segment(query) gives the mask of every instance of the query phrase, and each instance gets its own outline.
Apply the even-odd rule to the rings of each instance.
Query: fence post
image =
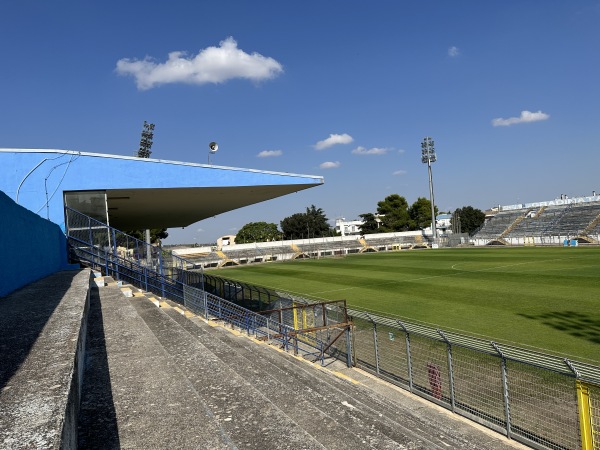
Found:
[[[207,321],[209,320],[209,316],[208,299],[207,294],[205,290],[202,290],[203,294],[203,300],[205,313],[205,317]]]
[[[161,244],[158,248],[158,249],[159,271],[161,284],[161,289],[162,297],[165,297],[165,276],[163,266],[162,246]]]
[[[494,348],[501,358],[501,368],[502,376],[503,394],[505,414],[506,424],[506,434],[507,438],[512,439],[511,423],[510,406],[508,386],[507,376],[506,359],[503,353],[495,342],[491,342],[491,344]]]
[[[590,412],[592,409],[590,398],[590,391],[588,385],[581,381],[579,373],[571,362],[565,358],[564,362],[576,376],[576,385],[578,409],[580,427],[581,445],[582,450],[594,450],[594,438],[593,421]]]
[[[379,361],[378,346],[377,331],[377,327],[376,323],[373,319],[369,314],[366,314],[369,320],[372,322],[373,326],[374,351],[375,353],[376,373],[379,375],[380,374]]]
[[[592,418],[590,412],[592,408],[591,407],[589,387],[580,380],[576,380],[579,418],[581,434],[581,440],[582,450],[594,450],[594,438],[592,424]]]
[[[455,412],[455,392],[454,383],[453,368],[452,351],[452,347],[450,342],[445,335],[442,330],[438,329],[437,331],[442,337],[447,344],[447,350],[449,378],[449,383],[451,403],[451,408],[452,412]]]
[[[412,367],[412,363],[410,343],[410,334],[408,330],[403,323],[399,320],[396,321],[402,328],[405,333],[406,341],[407,363],[407,367],[409,383],[409,391],[413,393],[413,384]]]
[[[348,368],[352,367],[352,344],[351,340],[352,338],[351,327],[349,324],[346,329],[346,344],[347,362],[347,366]]]
[[[271,340],[270,335],[270,329],[269,318],[268,315],[266,319],[267,337],[267,341],[269,341]]]
[[[114,228],[110,228],[112,236],[112,244],[113,242],[112,249],[113,261],[115,261],[115,270],[116,274],[115,276],[116,280],[120,280],[119,269],[120,264],[119,263],[117,246],[116,233]]]

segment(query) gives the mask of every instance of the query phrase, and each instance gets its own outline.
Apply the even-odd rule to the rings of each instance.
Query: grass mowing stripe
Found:
[[[545,349],[550,352],[600,363],[600,310],[598,306],[600,290],[600,247],[556,248],[481,248],[408,251],[351,255],[344,258],[316,259],[241,266],[218,273],[224,277],[324,300],[346,299],[349,305],[417,321],[430,323],[442,328],[459,330],[497,340]]]

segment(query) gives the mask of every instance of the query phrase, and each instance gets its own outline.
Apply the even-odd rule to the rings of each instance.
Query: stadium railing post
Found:
[[[442,330],[437,329],[438,332],[447,344],[448,371],[449,381],[449,385],[451,404],[451,408],[452,412],[456,412],[455,409],[455,398],[454,377],[453,368],[452,351],[452,347],[450,342],[445,335]]]
[[[580,428],[582,450],[594,450],[594,441],[592,419],[592,406],[590,400],[590,391],[589,386],[580,380],[576,380],[577,397]]]
[[[352,338],[351,327],[348,326],[346,329],[346,345],[347,363],[347,367],[351,368],[353,363],[352,360],[352,345],[351,340]]]
[[[376,323],[372,317],[368,314],[367,315],[373,326],[373,332],[374,350],[375,354],[376,372],[380,376],[379,357],[378,346],[377,331],[377,327]]]
[[[407,364],[407,372],[409,384],[409,391],[413,393],[413,387],[412,364],[411,354],[410,339],[410,334],[405,326],[401,320],[395,320],[398,324],[403,330],[405,334],[406,342]]]
[[[510,407],[506,365],[506,359],[503,353],[495,342],[491,342],[491,344],[499,355],[501,359],[501,369],[503,392],[504,408],[505,412],[506,428],[506,434],[507,438],[512,439],[511,422]]]

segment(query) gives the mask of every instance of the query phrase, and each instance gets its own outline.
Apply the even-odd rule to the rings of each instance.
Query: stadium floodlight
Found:
[[[142,158],[149,158],[151,153],[150,149],[152,146],[153,133],[155,126],[154,124],[151,124],[144,121],[143,129],[141,135],[140,145],[137,153],[137,157]]]
[[[434,200],[434,196],[432,174],[431,164],[437,161],[437,159],[434,147],[434,140],[430,137],[425,137],[421,145],[422,151],[422,163],[427,164],[428,166],[429,183],[430,195],[431,211],[432,215],[432,230],[434,245],[437,237],[436,222]]]

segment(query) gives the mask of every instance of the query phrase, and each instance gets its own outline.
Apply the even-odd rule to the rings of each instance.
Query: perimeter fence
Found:
[[[600,449],[600,367],[504,344],[484,340],[349,308],[348,313],[354,323],[353,344],[355,365],[429,400],[534,448],[545,449]]]
[[[322,341],[330,343],[323,356],[334,357],[351,363],[387,381],[533,448],[547,450],[585,449],[600,450],[600,367],[523,348],[464,335],[348,307],[348,320],[354,324],[351,335],[339,333],[334,343],[330,330],[328,336],[321,334]],[[314,305],[316,300],[201,273],[186,271],[186,283],[200,286],[203,280],[207,290],[241,305],[254,306],[277,321],[299,329],[322,323],[346,323],[335,307],[299,308],[301,304]]]
[[[339,358],[455,412],[536,449],[551,450],[575,449],[600,450],[600,367],[527,349],[467,336],[361,310],[346,308],[344,301],[320,303],[295,295],[177,268],[170,277],[163,276],[160,255],[155,255],[153,250],[140,244],[128,245],[128,240],[105,224],[82,220],[74,211],[67,217],[71,228],[68,236],[72,252],[82,259],[103,269],[106,273],[131,282],[157,294],[183,303],[198,313],[219,317],[261,339],[278,341],[285,347],[323,362],[325,356]]]

